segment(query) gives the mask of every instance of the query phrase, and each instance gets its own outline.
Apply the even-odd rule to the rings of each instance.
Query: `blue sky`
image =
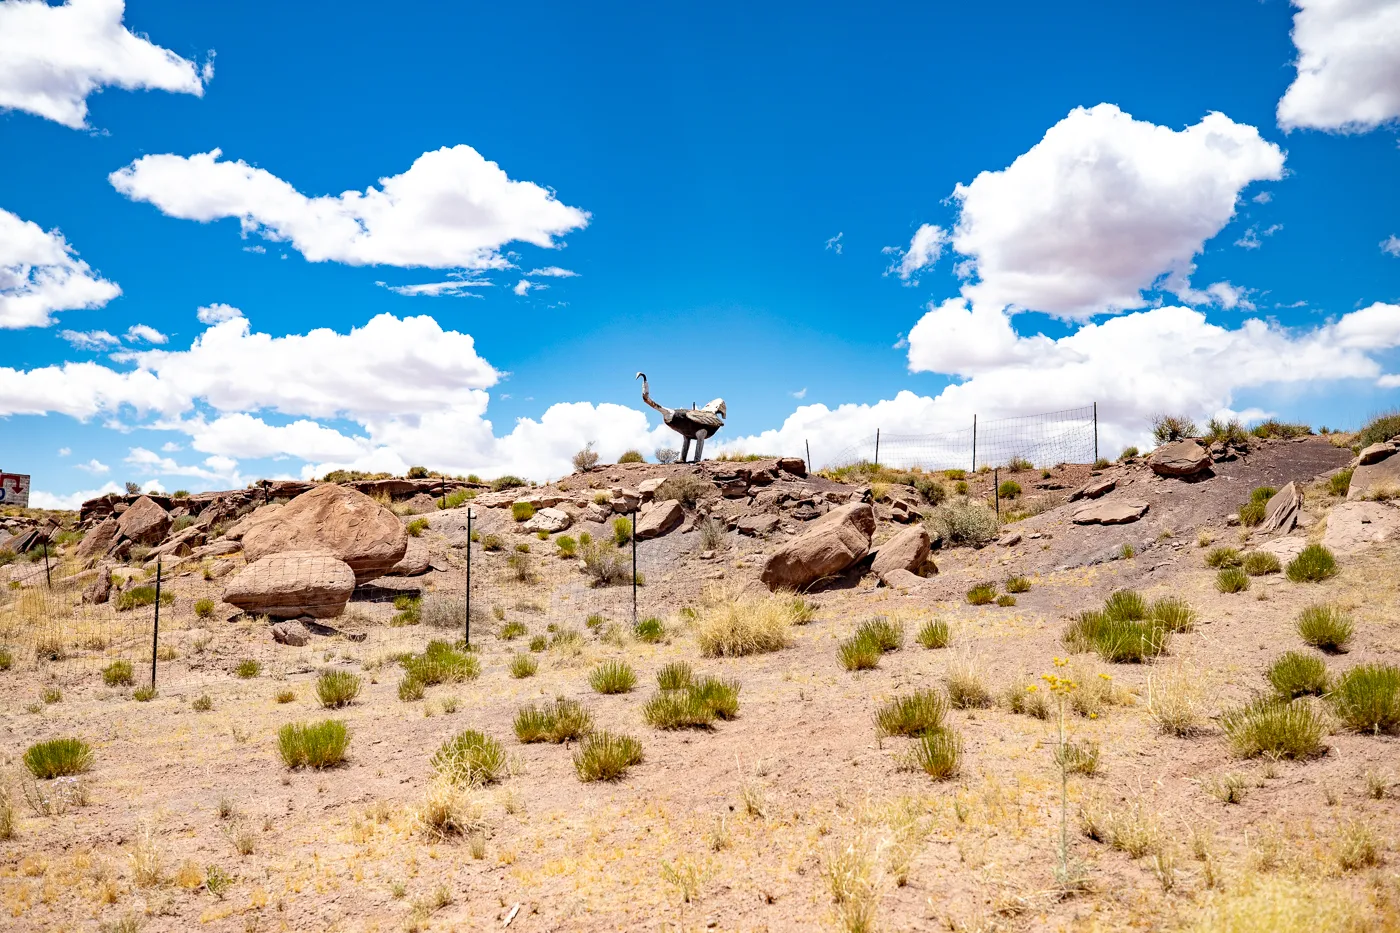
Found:
[[[656,398],[672,406],[725,397],[730,419],[719,439],[764,452],[831,451],[877,428],[913,432],[1098,400],[1109,444],[1139,441],[1152,411],[1272,415],[1348,427],[1399,400],[1400,242],[1400,158],[1394,123],[1400,112],[1400,4],[1227,0],[1223,3],[938,5],[748,5],[203,4],[82,0],[41,10],[37,0],[0,0],[0,209],[16,218],[0,242],[0,468],[33,474],[37,504],[60,504],[127,479],[168,489],[221,488],[266,475],[308,475],[333,465],[559,475],[573,450],[592,439],[605,456],[667,441],[631,376],[646,369]],[[307,199],[375,188],[397,175],[399,215],[360,242]],[[20,247],[42,235],[71,249],[47,266]],[[115,40],[150,43],[141,64],[111,60]],[[401,294],[394,287],[478,281],[452,294]],[[479,160],[494,162],[509,180],[493,187]],[[41,281],[68,275],[62,295]]]

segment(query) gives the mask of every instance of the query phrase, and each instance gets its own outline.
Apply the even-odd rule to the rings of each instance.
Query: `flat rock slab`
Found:
[[[1149,506],[1144,502],[1121,500],[1098,501],[1077,510],[1072,514],[1072,521],[1076,524],[1084,525],[1093,524],[1109,525],[1128,524],[1139,520],[1148,510]]]
[[[1212,461],[1209,451],[1195,440],[1188,439],[1163,445],[1153,452],[1149,460],[1149,466],[1157,475],[1177,477],[1194,475],[1209,467]]]
[[[1272,554],[1279,559],[1281,564],[1286,564],[1299,554],[1307,546],[1307,541],[1304,537],[1290,536],[1285,536],[1268,541],[1259,546],[1256,550]]]
[[[551,505],[538,510],[533,516],[524,523],[523,530],[529,533],[535,533],[541,531],[548,533],[556,533],[566,530],[572,523],[572,517],[566,512]]]
[[[1381,502],[1360,501],[1342,503],[1334,507],[1327,518],[1327,527],[1322,539],[1322,545],[1339,554],[1355,553],[1370,546],[1400,537],[1400,509]]]
[[[1356,467],[1353,472],[1347,496],[1348,501],[1360,500],[1384,490],[1400,489],[1400,456],[1391,456],[1384,459]]]
[[[1069,497],[1070,501],[1076,501],[1082,499],[1087,499],[1091,500],[1099,498],[1116,488],[1116,478],[1102,478],[1094,480],[1074,491]]]
[[[1362,450],[1359,455],[1359,465],[1368,465],[1382,461],[1392,456],[1396,451],[1396,446],[1389,442],[1379,442],[1371,445]]]
[[[635,536],[639,540],[648,540],[665,535],[680,525],[684,518],[684,508],[678,500],[673,499],[655,503],[636,520]]]
[[[753,514],[740,517],[735,524],[736,530],[742,535],[752,537],[767,536],[777,529],[780,519],[775,515]]]
[[[306,615],[318,618],[334,617],[341,612],[355,589],[355,574],[348,564],[332,556],[317,552],[296,551],[265,556],[249,564],[227,583],[223,596],[224,601],[247,612],[285,619]]]

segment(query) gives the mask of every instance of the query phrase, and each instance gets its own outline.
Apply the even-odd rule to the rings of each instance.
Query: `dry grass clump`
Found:
[[[668,663],[658,670],[656,676],[658,685],[661,690],[677,690],[687,688],[694,680],[692,667],[684,661]]]
[[[941,729],[948,710],[949,701],[943,694],[935,690],[920,690],[911,694],[895,697],[875,711],[874,718],[877,734],[881,736],[916,736]]]
[[[1055,747],[1054,756],[1057,766],[1061,767],[1068,773],[1075,773],[1091,776],[1097,774],[1100,758],[1099,744],[1091,742],[1067,741]]]
[[[1218,546],[1207,552],[1204,559],[1207,566],[1216,569],[1222,569],[1232,567],[1240,567],[1243,563],[1243,559],[1236,548],[1224,546]]]
[[[1335,606],[1323,604],[1315,604],[1304,608],[1300,613],[1297,620],[1297,630],[1305,643],[1330,653],[1338,653],[1345,650],[1354,632],[1354,625],[1349,615]]]
[[[77,775],[90,770],[94,756],[91,748],[85,741],[75,738],[60,738],[32,744],[24,753],[23,760],[26,767],[36,779],[47,779]]]
[[[430,765],[437,776],[456,783],[487,784],[498,782],[507,772],[506,755],[501,743],[476,730],[467,729],[462,731],[439,747],[430,760]]]
[[[678,500],[687,508],[694,509],[700,500],[718,494],[718,486],[694,474],[682,474],[669,477],[655,490],[654,499],[657,503],[669,500]]]
[[[628,769],[644,760],[644,753],[640,741],[631,736],[603,731],[589,734],[574,755],[573,760],[579,779],[584,782],[620,780],[625,775]]]
[[[576,701],[559,696],[553,703],[538,707],[532,704],[522,707],[516,714],[514,727],[518,740],[523,743],[544,742],[560,743],[582,737],[592,731],[593,719],[591,712]]]
[[[526,653],[517,653],[511,659],[509,670],[512,677],[518,679],[534,676],[538,668],[538,663],[534,657]]]
[[[290,723],[280,727],[278,734],[279,753],[286,765],[292,769],[307,767],[314,769],[323,769],[335,766],[344,760],[350,739],[350,734],[344,722],[328,719],[316,724]]]
[[[339,708],[349,705],[359,694],[361,687],[361,681],[359,677],[347,671],[325,671],[317,678],[315,687],[319,703],[325,708]]]
[[[1341,933],[1357,933],[1374,928],[1367,908],[1344,890],[1291,873],[1266,873],[1245,875],[1238,887],[1213,893],[1205,902],[1187,933],[1315,933],[1326,930]]]
[[[1139,801],[1111,810],[1099,799],[1089,799],[1081,807],[1079,817],[1080,828],[1085,836],[1124,852],[1131,858],[1135,859],[1161,852],[1165,839],[1158,817]]]
[[[589,675],[590,686],[599,694],[617,694],[630,692],[636,684],[636,673],[626,662],[618,660],[608,660],[598,665]]]
[[[1007,593],[1016,594],[1029,592],[1031,588],[1031,583],[1025,576],[1012,576],[1005,581],[1004,588]]]
[[[999,524],[994,510],[982,502],[959,495],[943,501],[927,513],[926,522],[931,532],[940,535],[948,544],[984,545],[993,539],[999,531]]]
[[[1269,552],[1263,551],[1253,551],[1244,557],[1242,568],[1248,576],[1259,576],[1277,573],[1281,572],[1281,565],[1277,556]]]
[[[1339,865],[1345,871],[1353,871],[1377,865],[1381,862],[1378,841],[1374,832],[1369,825],[1359,820],[1350,820],[1338,825],[1334,851]]]
[[[842,839],[829,846],[824,854],[822,870],[830,888],[837,920],[846,933],[871,933],[875,928],[875,921],[884,883],[880,865],[880,846],[868,829],[857,825]]]
[[[731,720],[737,717],[740,686],[737,682],[707,677],[676,689],[664,689],[648,700],[642,711],[644,721],[656,728],[671,729],[694,727],[702,728],[710,726],[715,719]]]
[[[1216,581],[1216,587],[1219,592],[1227,594],[1239,593],[1248,590],[1250,586],[1249,577],[1243,569],[1236,567],[1228,567],[1218,571]]]
[[[261,664],[257,661],[253,659],[244,659],[239,661],[235,668],[235,675],[241,679],[251,679],[257,677],[261,672]]]
[[[1199,672],[1184,665],[1179,665],[1172,668],[1158,670],[1149,676],[1147,706],[1149,716],[1163,733],[1182,737],[1191,735],[1200,730],[1202,724],[1201,705],[1204,691]]]
[[[793,602],[775,596],[759,597],[741,596],[707,600],[699,611],[695,624],[695,635],[703,654],[710,657],[734,657],[777,651],[790,645],[789,630],[794,621]]]
[[[1248,792],[1248,783],[1244,775],[1237,773],[1229,773],[1222,776],[1209,778],[1203,785],[1209,794],[1223,803],[1230,804],[1239,804],[1243,802]]]
[[[1026,715],[1046,721],[1051,714],[1049,696],[1046,690],[1026,676],[1023,675],[1005,688],[1002,694],[1002,701],[1007,710],[1015,714]]]
[[[1400,732],[1400,668],[1384,664],[1365,664],[1351,669],[1340,678],[1330,696],[1337,715],[1347,727],[1357,732],[1370,732],[1375,734]]]
[[[988,605],[996,601],[997,589],[995,583],[979,583],[967,590],[965,596],[967,602],[972,605]]]
[[[907,767],[922,770],[936,780],[946,780],[955,777],[960,771],[962,752],[962,740],[956,732],[948,729],[941,729],[934,732],[927,732],[918,736],[905,761]]]
[[[939,619],[930,619],[919,630],[916,634],[916,640],[924,647],[930,649],[938,649],[947,647],[951,639],[951,634],[949,626],[946,621]]]
[[[445,683],[459,683],[476,679],[480,674],[480,661],[472,654],[459,650],[448,642],[435,640],[429,642],[422,654],[405,656],[400,662],[407,675],[428,687]]]
[[[1290,651],[1279,657],[1268,669],[1266,676],[1278,695],[1285,700],[1291,700],[1301,696],[1326,694],[1329,684],[1329,680],[1325,664],[1317,657],[1299,652]]]
[[[1236,754],[1246,758],[1264,755],[1276,758],[1303,759],[1313,757],[1322,751],[1321,740],[1326,730],[1324,719],[1307,700],[1285,701],[1275,697],[1261,697],[1243,706],[1228,710],[1221,714],[1220,723]]]
[[[591,539],[581,545],[580,550],[584,571],[593,587],[613,586],[632,582],[632,571],[630,558],[624,551],[601,540]],[[630,523],[627,534],[630,541]]]
[[[1309,544],[1294,559],[1289,562],[1285,571],[1288,579],[1294,582],[1321,582],[1334,576],[1339,572],[1335,559],[1330,550],[1319,544]]]
[[[473,786],[446,778],[440,778],[430,782],[422,803],[415,814],[416,821],[421,831],[432,839],[442,840],[452,836],[485,834],[484,809]]]
[[[956,658],[948,664],[944,679],[949,699],[954,708],[963,709],[989,707],[992,703],[992,695],[987,683],[985,671],[979,662],[970,657]]]

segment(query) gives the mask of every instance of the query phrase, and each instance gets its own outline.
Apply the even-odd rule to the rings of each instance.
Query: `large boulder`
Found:
[[[1396,451],[1396,446],[1389,442],[1378,442],[1367,447],[1360,451],[1357,464],[1363,466],[1379,462],[1392,456]]]
[[[824,577],[844,571],[868,554],[875,525],[875,516],[872,504],[865,502],[853,502],[835,509],[813,522],[805,532],[782,546],[768,557],[759,578],[771,589],[804,587]]]
[[[127,538],[136,543],[152,545],[161,541],[170,529],[172,520],[168,512],[148,496],[141,496],[123,512],[118,520],[119,531]]]
[[[568,513],[555,507],[545,507],[538,511],[522,525],[522,530],[529,533],[535,533],[541,531],[548,533],[555,533],[565,531],[572,523],[572,519]]]
[[[228,582],[223,593],[223,600],[247,612],[285,619],[307,615],[316,618],[339,616],[357,584],[355,572],[347,563],[327,553],[316,551],[291,551],[264,556],[250,563]]]
[[[665,535],[680,525],[684,518],[684,509],[679,501],[674,499],[655,503],[638,517],[634,534],[638,540],[647,540]]]
[[[1400,510],[1380,502],[1359,501],[1341,503],[1334,507],[1328,515],[1326,527],[1322,540],[1323,545],[1338,554],[1350,554],[1383,542],[1395,539],[1400,533]]]
[[[1285,533],[1291,530],[1296,523],[1302,504],[1302,494],[1295,482],[1291,481],[1270,498],[1266,504],[1264,520],[1256,531],[1265,535],[1278,532]]]
[[[398,516],[369,497],[352,489],[326,483],[297,497],[270,517],[256,522],[243,533],[242,544],[249,560],[255,562],[265,556],[293,551],[314,551],[331,555],[345,562],[354,572],[355,582],[361,583],[383,575],[403,558],[407,548],[408,536]]]
[[[1093,480],[1072,492],[1067,500],[1073,502],[1082,499],[1096,499],[1116,489],[1116,478],[1110,477],[1104,477]]]
[[[916,575],[921,574],[928,560],[931,546],[931,540],[927,529],[920,524],[905,529],[883,544],[879,546],[871,570],[883,581],[888,582],[887,578],[890,573],[897,570],[907,571]]]
[[[76,558],[84,567],[99,558],[109,550],[120,534],[119,521],[115,518],[109,517],[100,522],[86,533],[76,550]]]
[[[428,572],[431,568],[431,560],[427,544],[418,538],[410,538],[407,549],[403,558],[387,571],[386,576],[397,576],[401,577],[418,576]]]
[[[1400,456],[1392,454],[1379,458],[1374,458],[1357,466],[1353,471],[1347,496],[1348,501],[1377,497],[1378,493],[1389,494],[1393,492],[1400,492]],[[1373,445],[1369,450],[1381,445]]]
[[[1209,451],[1193,438],[1165,444],[1155,450],[1149,458],[1149,466],[1157,475],[1177,477],[1194,475],[1208,468],[1212,462]]]
[[[1148,503],[1118,499],[1116,500],[1097,500],[1076,510],[1071,517],[1073,523],[1082,525],[1095,524],[1107,525],[1126,524],[1139,520],[1148,510]]]

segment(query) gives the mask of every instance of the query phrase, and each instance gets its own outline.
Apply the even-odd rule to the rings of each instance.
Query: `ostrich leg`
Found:
[[[696,438],[697,442],[695,462],[700,462],[703,458],[703,449],[704,443],[707,433],[703,428],[697,431]]]
[[[684,463],[687,461],[691,440],[689,437],[683,436],[682,449],[680,455],[679,462]]]

